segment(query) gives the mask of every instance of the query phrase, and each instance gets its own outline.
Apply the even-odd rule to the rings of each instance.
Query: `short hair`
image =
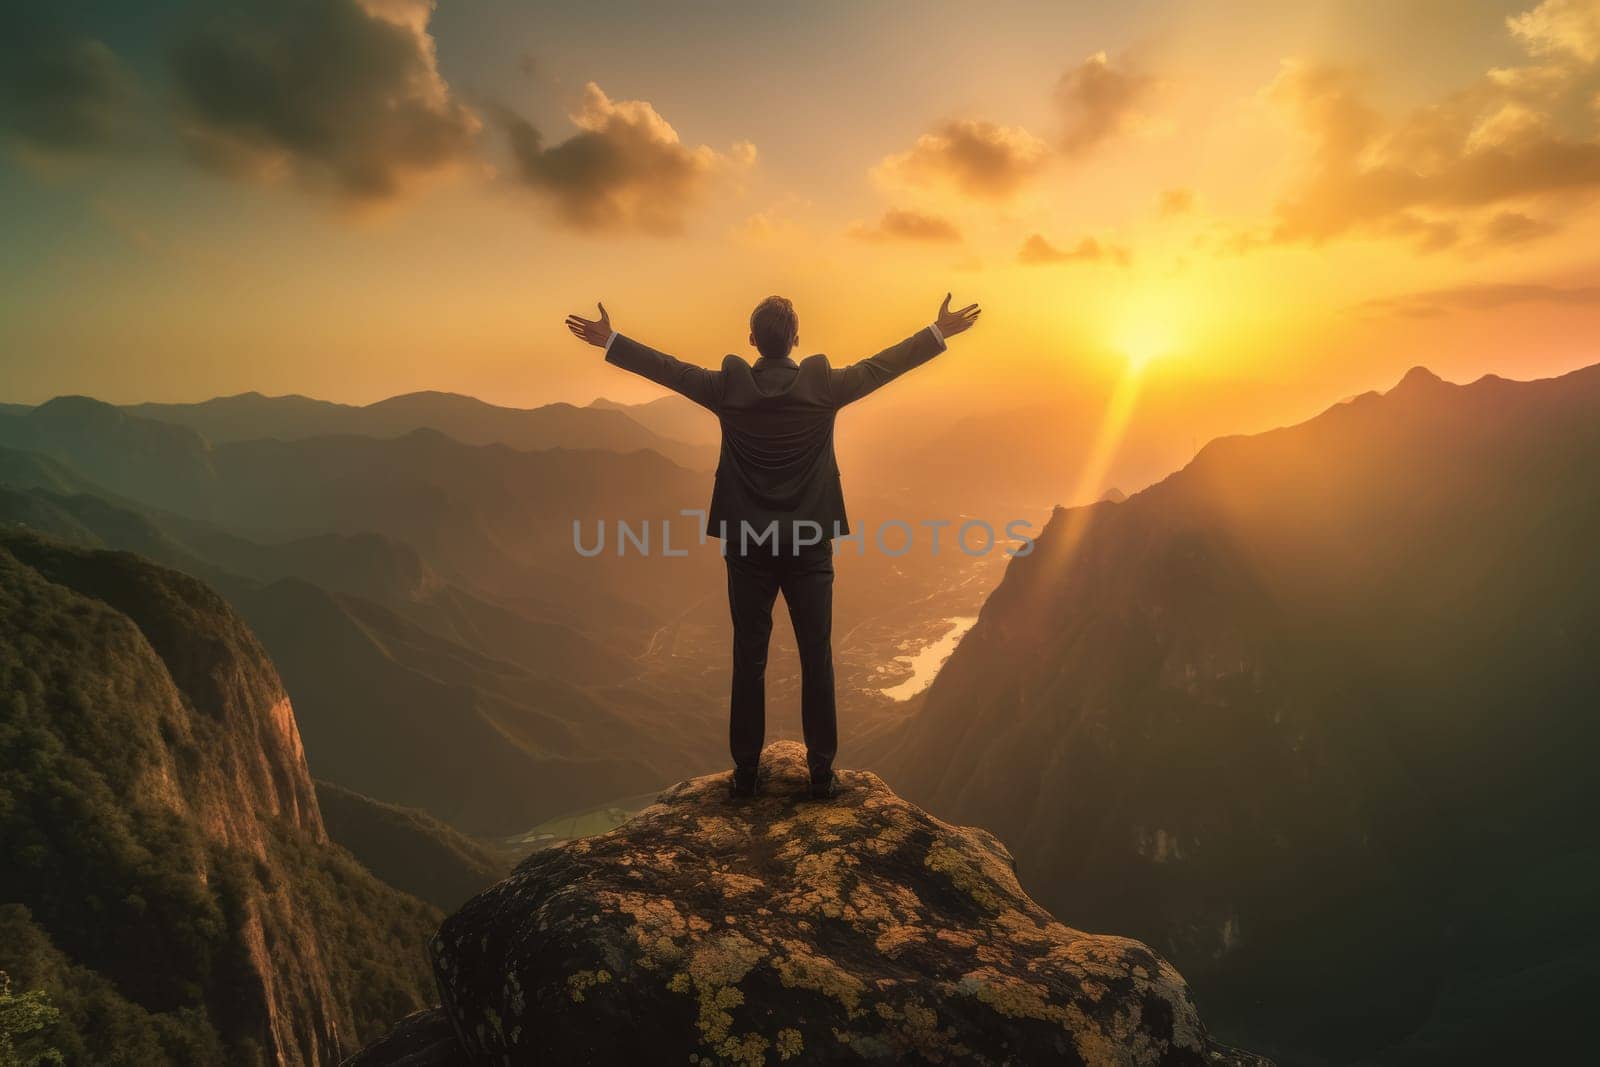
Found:
[[[774,295],[762,300],[753,311],[750,318],[750,330],[758,350],[762,356],[770,358],[783,358],[788,356],[795,344],[798,334],[798,316],[791,302],[786,298]]]

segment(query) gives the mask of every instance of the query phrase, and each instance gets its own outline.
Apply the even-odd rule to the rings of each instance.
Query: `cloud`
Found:
[[[1064,127],[1057,144],[1052,145],[1026,129],[977,119],[947,119],[919,137],[908,151],[884,157],[871,173],[880,183],[900,187],[946,187],[972,198],[1002,201],[1010,199],[1055,160],[1085,156],[1115,136],[1146,121],[1140,107],[1158,83],[1153,77],[1113,63],[1102,51],[1061,74],[1053,94]]]
[[[877,242],[888,241],[902,241],[932,243],[960,242],[962,236],[958,228],[946,218],[903,209],[890,209],[885,212],[877,222],[871,224],[859,222],[850,227],[849,234],[858,239]]]
[[[646,101],[612,101],[597,84],[587,83],[580,110],[570,117],[581,132],[548,147],[533,124],[509,112],[501,111],[518,179],[527,187],[547,197],[561,220],[580,229],[634,229],[662,234],[680,231],[688,210],[704,198],[717,175],[750,167],[756,159],[756,146],[743,141],[725,155],[703,145],[692,148],[683,144],[674,128]]]
[[[1067,156],[1075,157],[1087,154],[1111,138],[1137,124],[1142,118],[1139,108],[1156,84],[1155,79],[1147,75],[1113,65],[1104,52],[1098,52],[1062,74],[1055,87],[1055,95],[1065,123],[1060,147]]]
[[[412,180],[470,160],[480,124],[474,112],[454,98],[438,69],[428,25],[434,5],[428,0],[233,0],[219,9],[212,9],[177,42],[171,58],[184,140],[197,159],[226,173],[254,179],[293,178],[359,202],[395,197]]]
[[[134,75],[104,41],[72,30],[57,20],[47,4],[15,3],[0,14],[0,129],[27,148],[54,153],[102,148],[124,140],[130,130],[138,87]]]
[[[812,226],[809,221],[815,206],[811,201],[794,194],[787,194],[765,208],[749,215],[740,222],[730,227],[729,233],[732,238],[755,244],[768,245],[786,244],[792,246],[811,241]]]
[[[768,209],[751,214],[732,230],[733,236],[756,243],[768,243],[782,241],[800,233],[801,229],[796,222],[772,209]]]
[[[1188,214],[1194,209],[1195,197],[1193,191],[1187,188],[1170,188],[1161,192],[1158,199],[1158,212],[1164,219]]]
[[[1038,174],[1049,156],[1047,144],[1022,128],[1002,126],[982,120],[953,119],[920,136],[909,151],[887,157],[875,168],[874,175],[886,183],[913,186],[948,186],[968,196],[994,200],[1010,199],[1024,184]]]
[[[1535,62],[1523,66],[1491,70],[1469,85],[1400,116],[1388,117],[1367,101],[1366,80],[1347,68],[1305,62],[1287,63],[1267,95],[1294,116],[1310,145],[1304,173],[1276,206],[1274,222],[1253,244],[1315,243],[1354,234],[1396,238],[1422,251],[1488,248],[1554,232],[1554,223],[1534,221],[1542,207],[1567,206],[1600,193],[1600,145],[1592,103],[1600,78],[1600,1],[1550,0],[1507,22]]]
[[[1566,55],[1588,64],[1600,59],[1600,5],[1591,0],[1546,0],[1533,10],[1507,18],[1508,29],[1536,56]]]
[[[1092,237],[1085,237],[1073,248],[1069,250],[1058,248],[1040,234],[1034,233],[1024,242],[1017,256],[1018,262],[1027,265],[1044,265],[1075,262],[1107,262],[1126,267],[1132,259],[1128,250],[1119,246],[1104,245]]]
[[[1559,227],[1546,220],[1536,219],[1517,211],[1503,211],[1496,214],[1482,227],[1481,238],[1486,244],[1499,245],[1519,244],[1553,234]]]
[[[1373,299],[1361,305],[1362,309],[1374,313],[1402,315],[1412,317],[1432,317],[1451,312],[1495,309],[1515,305],[1537,304],[1590,307],[1600,306],[1600,286],[1563,287],[1540,284],[1488,284],[1461,286]]]

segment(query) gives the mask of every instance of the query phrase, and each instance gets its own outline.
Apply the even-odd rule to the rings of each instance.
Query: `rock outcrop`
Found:
[[[532,855],[512,874],[447,919],[431,944],[443,1005],[460,1047],[441,1048],[439,1016],[420,1015],[356,1061],[366,1067],[407,1063],[565,1063],[834,1064],[847,1062],[977,1064],[1258,1064],[1266,1062],[1212,1043],[1182,977],[1148,947],[1126,938],[1082,933],[1055,920],[1021,890],[1006,847],[983,830],[948,826],[897,796],[874,773],[842,771],[843,795],[829,803],[808,800],[803,749],[781,741],[764,754],[762,796],[742,802],[728,798],[726,774],[682,782],[618,830]]]

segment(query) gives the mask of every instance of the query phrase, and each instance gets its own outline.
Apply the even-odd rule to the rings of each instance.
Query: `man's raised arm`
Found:
[[[569,315],[564,324],[574,335],[587,343],[604,349],[606,361],[671,389],[693,401],[715,411],[722,398],[722,372],[686,363],[619,334],[613,329],[603,304],[597,304],[601,317],[596,320],[589,320],[577,315]]]
[[[901,374],[930,360],[944,350],[948,339],[970,328],[980,313],[979,305],[973,304],[954,312],[950,310],[951,295],[947,293],[934,323],[903,341],[873,356],[845,367],[831,370],[829,382],[830,392],[834,405],[840,407],[864,397]]]

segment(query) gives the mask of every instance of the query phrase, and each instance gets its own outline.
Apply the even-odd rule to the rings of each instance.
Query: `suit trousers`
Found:
[[[802,726],[812,780],[825,780],[830,776],[837,747],[837,723],[831,641],[832,594],[834,574],[832,543],[826,540],[819,544],[801,547],[752,546],[742,553],[736,541],[727,542],[728,595],[733,626],[733,662],[730,704],[730,747],[735,767],[753,771],[758,765],[765,734],[765,698],[764,679],[775,598],[782,591],[797,640],[802,678]]]

